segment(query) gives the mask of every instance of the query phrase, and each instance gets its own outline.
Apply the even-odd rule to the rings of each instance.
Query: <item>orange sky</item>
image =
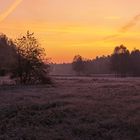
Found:
[[[53,62],[69,62],[73,59],[74,55],[79,54],[86,58],[93,58],[98,55],[108,54],[112,53],[113,49],[116,45],[124,44],[130,49],[136,48],[140,49],[140,0],[1,0],[0,9],[0,31],[6,34],[11,38],[15,38],[29,30],[36,33],[35,34],[39,39],[39,40],[42,45],[46,50],[48,57],[51,57]]]

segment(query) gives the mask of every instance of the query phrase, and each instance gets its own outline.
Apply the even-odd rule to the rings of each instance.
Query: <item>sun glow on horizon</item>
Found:
[[[86,58],[95,58],[98,54],[98,56],[111,54],[115,46],[123,44],[129,48],[129,49],[138,48],[140,43],[139,18],[139,7],[140,1],[136,0],[132,1],[128,0],[103,0],[102,2],[98,0],[93,1],[89,0],[70,0],[72,1],[64,0],[25,0],[2,0],[2,2],[5,6],[0,5],[1,8],[5,9],[0,14],[0,32],[7,34],[11,38],[15,38],[22,34],[26,33],[27,30],[34,32],[37,37],[42,45],[46,50],[47,56],[51,58],[53,62],[61,63],[64,62],[71,62],[74,55],[79,54]],[[12,3],[13,3],[9,8],[5,8]]]

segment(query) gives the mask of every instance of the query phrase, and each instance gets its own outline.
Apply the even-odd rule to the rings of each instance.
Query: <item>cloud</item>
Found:
[[[104,38],[104,40],[111,40],[116,38],[120,36],[120,34],[113,34],[115,35],[110,35]]]
[[[137,15],[125,25],[121,28],[120,32],[126,32],[130,29],[135,26],[140,19],[140,14],[138,15]]]
[[[111,35],[108,36],[103,39],[106,40],[110,40],[115,39],[119,37],[124,33],[125,33],[135,26],[140,20],[140,14],[139,14],[135,16],[134,16],[132,20],[131,20],[126,24],[120,28],[120,31],[119,29],[118,33]]]
[[[11,6],[7,8],[4,12],[0,14],[0,22],[2,22],[6,17],[7,19],[7,16],[11,14],[22,1],[23,0],[15,0],[15,2],[11,5],[9,5]]]

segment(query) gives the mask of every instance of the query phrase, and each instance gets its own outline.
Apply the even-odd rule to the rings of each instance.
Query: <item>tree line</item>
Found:
[[[90,60],[84,59],[82,56],[78,55],[75,56],[72,63],[73,70],[79,75],[92,74],[114,74],[114,75],[123,77],[130,76],[140,76],[140,50],[136,49],[129,51],[124,45],[120,45],[120,46],[115,47],[114,51],[111,55],[99,57],[96,57],[96,59]]]
[[[45,51],[41,46],[37,39],[35,38],[34,33],[30,33],[28,30],[27,33],[25,35],[18,38],[13,41],[14,40],[9,39],[6,35],[2,34],[0,36],[0,75],[3,76],[8,74],[9,76],[10,74],[10,78],[14,79],[16,83],[23,84],[42,84],[51,83],[51,79],[49,78],[48,73],[50,68],[49,65],[46,60],[46,56]]]
[[[47,61],[45,51],[41,46],[37,39],[35,38],[34,33],[30,33],[28,30],[25,35],[18,38],[13,41],[3,34],[0,35],[0,76],[8,75],[11,77],[10,78],[14,79],[16,83],[25,84],[51,83],[51,79],[49,78],[48,74],[50,70],[50,66]],[[114,74],[117,76],[125,77],[126,76],[140,76],[140,50],[136,49],[130,51],[123,45],[121,45],[116,47],[111,55],[98,57],[98,56],[94,59],[85,59],[81,56],[80,55],[76,55],[73,60],[72,65],[73,70],[75,71],[77,75],[101,74]]]

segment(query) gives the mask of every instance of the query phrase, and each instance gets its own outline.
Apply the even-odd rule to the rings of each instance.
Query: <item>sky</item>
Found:
[[[71,62],[74,56],[75,55],[79,54],[86,58],[92,59],[98,56],[107,55],[112,53],[115,46],[123,44],[129,49],[131,50],[135,48],[140,49],[140,0],[0,0],[0,32],[5,34],[9,37],[13,39],[25,34],[27,30],[34,32],[39,41],[46,51],[48,58],[51,58],[52,62],[60,63],[65,62]]]

